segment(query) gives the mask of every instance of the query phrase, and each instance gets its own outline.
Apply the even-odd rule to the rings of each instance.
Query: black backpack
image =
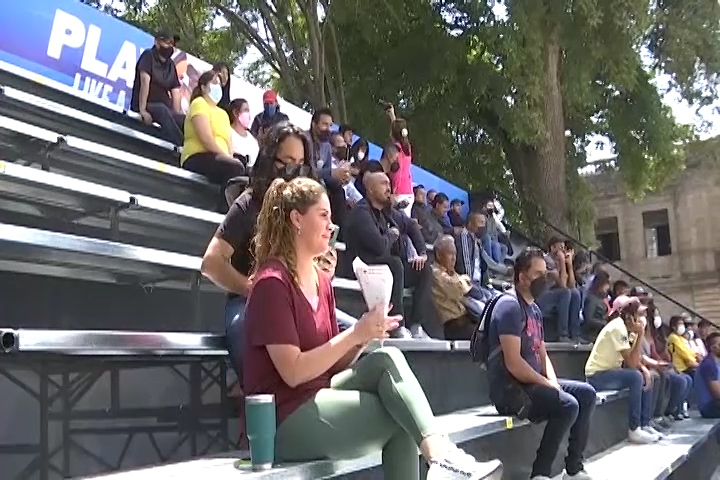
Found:
[[[488,383],[490,391],[490,400],[501,415],[511,415],[523,419],[528,418],[532,404],[530,398],[525,391],[525,387],[510,374],[505,365],[502,355],[502,351],[499,345],[491,351],[489,339],[491,318],[494,308],[498,301],[508,294],[501,294],[490,300],[485,306],[481,315],[481,320],[470,339],[470,352],[473,362],[480,364],[482,368],[488,369]],[[488,363],[499,355],[500,364],[491,372],[488,368]],[[527,321],[527,315],[523,308],[524,317],[522,327],[524,331]]]
[[[503,293],[493,298],[485,304],[480,316],[480,320],[473,333],[470,340],[470,352],[473,362],[478,363],[486,369],[488,361],[499,353],[499,346],[492,352],[490,352],[489,338],[490,326],[493,311],[495,306],[499,300],[507,294]]]

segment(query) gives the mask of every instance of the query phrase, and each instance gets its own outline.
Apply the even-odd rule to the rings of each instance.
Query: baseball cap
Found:
[[[433,206],[434,206],[449,200],[449,199],[446,194],[445,194],[441,192],[437,193],[433,200]]]
[[[263,103],[266,104],[272,104],[277,103],[277,93],[273,90],[268,90],[264,92],[263,97]]]
[[[636,286],[632,288],[630,292],[630,296],[641,297],[646,296],[649,294],[643,287],[639,286]]]
[[[175,43],[179,42],[180,37],[171,30],[167,28],[160,28],[156,33],[154,38],[160,40],[171,41]]]
[[[641,304],[640,300],[636,296],[619,295],[614,301],[612,305],[612,311],[617,313],[621,312],[631,305],[636,304],[638,305],[638,313],[643,313],[647,311],[647,306]]]

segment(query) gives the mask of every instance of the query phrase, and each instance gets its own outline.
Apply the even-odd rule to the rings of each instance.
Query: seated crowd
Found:
[[[145,123],[158,123],[165,138],[182,147],[181,167],[203,175],[219,187],[218,210],[228,213],[204,252],[201,272],[228,293],[225,314],[228,348],[242,394],[272,393],[278,406],[277,461],[355,458],[381,449],[385,479],[419,479],[417,449],[430,465],[427,479],[494,478],[501,469],[500,461],[479,462],[452,444],[437,423],[424,394],[401,351],[384,346],[360,357],[372,339],[429,337],[424,331],[441,327],[439,336],[449,340],[470,340],[485,318],[491,352],[487,368],[491,400],[500,413],[547,422],[532,470],[533,480],[548,479],[563,438],[569,434],[564,479],[590,479],[582,464],[598,390],[629,390],[628,440],[637,443],[657,442],[673,424],[686,418],[692,387],[701,416],[720,418],[720,335],[706,322],[696,323],[686,314],[663,319],[651,295],[620,280],[612,283],[605,263],[591,265],[587,254],[560,238],[551,238],[544,252],[532,247],[513,253],[502,207],[493,196],[465,216],[462,201],[412,183],[412,149],[406,121],[396,116],[392,105],[384,105],[391,133],[379,159],[370,159],[369,145],[345,124],[335,133],[330,109],[316,110],[306,132],[288,123],[272,90],[263,95],[264,111],[252,118],[247,100],[229,98],[229,68],[222,64],[199,76],[186,115],[181,114],[179,84],[171,58],[176,37],[163,31],[138,62],[132,106]],[[337,309],[331,281],[339,259],[330,238],[337,227],[349,259],[358,257],[368,264],[387,265],[394,279],[390,304],[355,318]],[[561,342],[594,343],[585,368],[586,382],[558,379],[545,347],[545,327],[552,323]],[[411,300],[406,306],[405,291],[410,288]]]

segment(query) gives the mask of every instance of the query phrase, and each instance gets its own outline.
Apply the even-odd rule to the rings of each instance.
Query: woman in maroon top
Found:
[[[411,480],[419,478],[417,447],[430,463],[428,479],[486,479],[501,474],[500,461],[479,463],[456,447],[439,431],[424,393],[401,352],[394,348],[380,348],[355,361],[370,340],[387,337],[387,332],[398,326],[399,318],[386,316],[383,308],[366,314],[352,327],[339,334],[335,317],[335,301],[330,279],[316,267],[313,259],[327,250],[331,232],[331,213],[327,196],[321,184],[307,178],[297,178],[290,181],[275,180],[265,195],[259,217],[255,239],[255,266],[252,289],[246,307],[243,364],[243,390],[248,394],[274,394],[277,407],[276,460],[280,462],[356,458],[382,449],[384,477],[389,480]]]

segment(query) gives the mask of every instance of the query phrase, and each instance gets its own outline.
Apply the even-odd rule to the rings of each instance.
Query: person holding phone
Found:
[[[386,115],[390,122],[390,134],[391,140],[398,149],[398,154],[397,161],[393,166],[394,170],[389,173],[392,187],[392,193],[398,204],[403,205],[402,209],[408,217],[411,215],[411,209],[414,198],[412,187],[412,147],[409,137],[409,133],[406,120],[396,116],[394,106],[390,103],[383,102],[383,106]]]
[[[277,409],[276,460],[280,462],[304,462],[322,459],[351,459],[381,451],[384,477],[389,480],[419,480],[418,449],[429,464],[427,480],[486,479],[499,473],[502,464],[497,460],[480,463],[453,444],[440,430],[423,390],[401,351],[392,347],[381,347],[358,359],[360,354],[372,340],[384,338],[399,325],[400,317],[387,315],[389,305],[375,307],[344,333],[339,332],[335,318],[335,300],[330,277],[319,269],[314,260],[328,249],[332,234],[330,203],[324,188],[317,181],[307,178],[296,178],[291,180],[275,179],[266,192],[258,218],[254,246],[253,286],[247,303],[243,366],[243,390],[249,394],[273,394]]]

